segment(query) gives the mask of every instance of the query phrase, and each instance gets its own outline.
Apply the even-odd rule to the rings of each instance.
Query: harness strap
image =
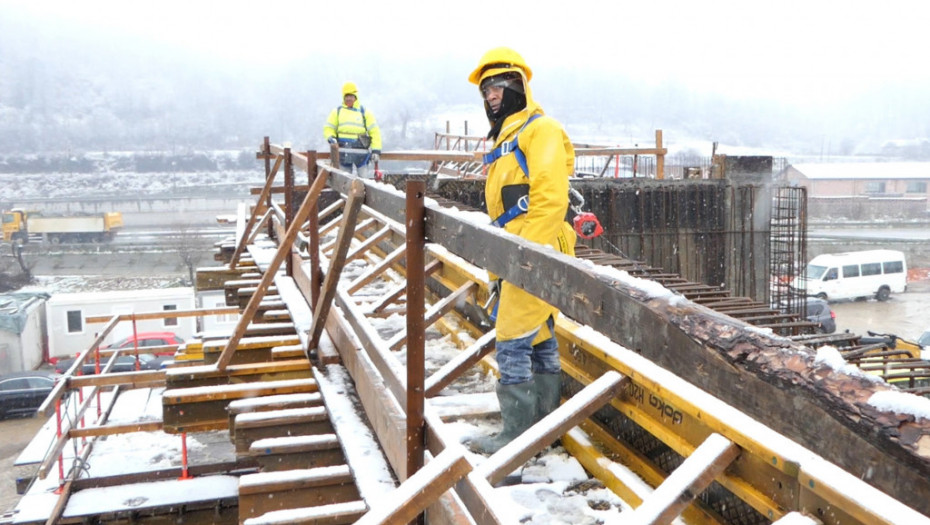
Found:
[[[483,164],[488,165],[492,164],[497,160],[502,157],[512,153],[514,154],[518,163],[526,176],[529,177],[529,171],[526,157],[519,146],[518,139],[521,132],[532,122],[542,115],[534,114],[523,125],[511,141],[505,142],[490,152],[483,156]],[[517,203],[511,207],[493,221],[492,225],[502,228],[506,224],[518,216],[528,211],[528,194],[519,199]]]
[[[492,164],[498,159],[511,153],[514,154],[521,168],[526,175],[529,176],[529,172],[526,157],[520,148],[518,142],[519,135],[529,124],[542,115],[534,113],[523,125],[511,141],[505,142],[490,152],[483,156],[483,164],[488,165]]]
[[[505,212],[492,222],[492,225],[502,228],[505,224],[522,214],[527,212],[528,208],[528,195],[525,195],[520,198],[516,204],[507,210]]]

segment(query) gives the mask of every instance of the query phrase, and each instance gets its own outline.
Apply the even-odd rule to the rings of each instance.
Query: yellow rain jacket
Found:
[[[506,211],[503,196],[504,189],[517,185],[527,185],[529,198],[528,211],[507,222],[504,229],[525,239],[549,246],[565,254],[573,255],[576,236],[572,228],[565,220],[568,207],[569,178],[574,171],[574,148],[560,123],[544,114],[543,110],[532,98],[527,76],[523,69],[507,64],[511,67],[489,69],[482,74],[477,69],[471,78],[472,82],[480,85],[481,79],[509,71],[519,72],[523,79],[527,104],[526,108],[506,117],[493,148],[512,140],[519,132],[518,145],[526,157],[529,174],[524,173],[514,153],[504,155],[490,165],[485,188],[485,195],[489,216],[494,220]],[[504,280],[501,291],[496,323],[497,339],[502,341],[525,337],[539,329],[539,333],[532,343],[536,344],[552,336],[545,324],[549,316],[558,316],[558,309]],[[534,114],[544,115],[537,118],[524,128],[524,124]]]

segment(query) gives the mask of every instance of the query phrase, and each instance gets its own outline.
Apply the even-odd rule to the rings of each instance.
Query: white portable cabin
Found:
[[[203,316],[201,322],[202,334],[230,336],[234,332],[239,320],[239,314],[232,314]],[[203,309],[223,308],[227,307],[224,290],[209,290],[197,292],[199,307]]]
[[[88,324],[85,320],[89,317],[123,314],[160,312],[174,310],[191,310],[195,308],[195,297],[192,287],[155,289],[53,294],[46,304],[48,331],[49,357],[72,356],[88,348],[107,323]],[[196,332],[197,322],[195,316],[182,318],[142,320],[136,321],[136,332],[171,332],[187,340]],[[133,334],[133,321],[120,321],[102,343],[109,344]]]
[[[812,259],[808,264],[803,275],[793,281],[792,286],[810,296],[817,296],[829,300],[867,298],[874,297],[881,301],[887,300],[891,293],[901,293],[906,290],[907,276],[907,267],[904,253],[894,250],[867,250],[862,251],[820,255]]]
[[[0,374],[33,370],[43,364],[46,326],[46,313],[44,305],[49,295],[42,293],[13,293],[11,294],[0,294]]]

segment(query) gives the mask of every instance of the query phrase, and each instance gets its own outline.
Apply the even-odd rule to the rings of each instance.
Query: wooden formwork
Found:
[[[819,428],[818,436],[841,434],[846,442],[871,449],[872,453],[913,455],[916,451],[891,442],[876,442],[864,436],[858,436],[854,426],[845,421],[842,409],[835,412],[824,410],[822,402],[813,398],[826,396],[832,400],[828,404],[836,405],[838,400],[827,392],[840,385],[821,385],[821,391],[804,386],[808,381],[794,363],[785,369],[781,359],[781,355],[790,355],[795,360],[806,354],[802,347],[787,340],[769,338],[762,330],[754,331],[746,328],[746,324],[734,319],[677,299],[670,300],[625,282],[622,277],[604,272],[603,277],[587,268],[542,251],[527,243],[502,238],[491,229],[473,225],[439,209],[427,208],[425,237],[465,260],[452,266],[442,261],[430,278],[428,286],[439,284],[447,290],[435,298],[433,304],[424,309],[423,319],[430,323],[450,314],[468,319],[468,308],[462,308],[463,304],[475,305],[485,297],[484,282],[474,278],[463,280],[454,276],[470,263],[483,267],[559,305],[562,311],[601,331],[604,342],[619,336],[619,341],[628,341],[627,345],[665,367],[672,363],[673,374],[668,379],[676,385],[660,386],[655,383],[629,383],[615,393],[618,398],[631,397],[658,403],[668,396],[659,394],[670,388],[676,388],[682,377],[692,376],[695,371],[708,373],[701,382],[709,386],[724,384],[720,381],[748,381],[759,392],[750,400],[733,397],[732,387],[719,390],[730,402],[738,401],[738,408],[758,410],[764,404],[763,412],[746,416],[750,418],[756,417],[797,439],[804,445],[816,448],[818,452],[829,452],[828,447],[808,437],[813,429]],[[682,458],[690,457],[698,450],[706,465],[699,469],[710,480],[718,478],[725,472],[735,471],[736,481],[719,483],[737,499],[744,498],[748,511],[758,513],[763,520],[773,520],[785,515],[792,510],[832,513],[837,516],[846,513],[842,518],[825,517],[825,522],[840,523],[847,519],[853,522],[893,522],[874,515],[874,509],[857,502],[854,496],[841,493],[827,487],[831,484],[829,479],[822,479],[801,468],[791,458],[786,458],[783,467],[776,454],[771,455],[757,442],[764,438],[725,426],[721,432],[711,432],[696,425],[691,429],[680,427],[667,432],[654,424],[646,426],[645,431],[660,442],[672,442],[677,446],[671,448]],[[327,321],[327,328],[337,346],[343,345],[341,355],[362,389],[361,383],[370,382],[381,392],[390,392],[402,409],[409,401],[403,379],[404,369],[391,358],[391,349],[403,344],[405,336],[399,335],[390,340],[382,340],[366,326],[365,318],[373,312],[361,310],[349,293],[337,289],[333,294],[343,320]],[[406,221],[400,215],[400,199],[389,192],[379,192],[377,186],[366,186],[364,217],[387,221],[396,220],[398,225]],[[399,259],[397,252],[402,246],[390,242],[391,235],[380,237],[377,242],[369,241],[375,232],[383,232],[391,228],[389,223],[376,226],[364,221],[365,227],[355,243],[375,252],[372,260]],[[372,422],[384,443],[398,443],[404,431],[395,426],[396,417],[379,423],[375,414],[383,413],[384,403],[362,397],[363,403],[371,403],[366,409],[376,420]],[[678,282],[681,292],[678,297],[692,292],[714,304],[714,297],[721,297],[715,305],[760,309],[750,301],[731,300],[706,287],[691,288],[685,283]],[[481,488],[477,485],[463,486],[460,480],[458,487],[460,495],[469,509],[483,516],[494,513],[482,507]],[[710,503],[691,501],[692,515],[711,522],[726,522],[726,517]],[[900,481],[889,478],[886,473],[881,473],[872,483],[887,484],[886,490],[916,506],[921,506],[920,501],[901,489]],[[787,394],[796,399],[791,403],[784,404],[785,394],[771,389],[762,378],[768,375],[783,377],[777,381],[779,385],[791,384],[805,393],[798,399],[796,394]],[[671,485],[680,482],[672,473],[682,464],[691,463],[684,459],[667,471],[653,464],[645,463],[652,472],[653,479],[660,482],[667,477]],[[406,462],[401,450],[391,451],[389,445],[386,451],[401,479],[405,479]],[[924,468],[918,454],[914,458],[918,465],[915,471],[898,473],[906,477],[910,486],[921,486],[926,491],[926,485],[917,473]],[[410,313],[410,305],[396,302],[400,294],[395,294],[379,303],[379,308]],[[855,471],[861,468],[850,454],[828,454],[845,468]],[[778,476],[770,476],[752,466],[774,462],[775,467],[790,477],[790,483]],[[440,448],[431,452],[441,452],[440,430],[432,428],[427,421],[428,443]],[[310,282],[312,276],[295,274],[304,270],[302,256],[294,255],[295,281]],[[748,369],[742,369],[739,356],[752,355],[756,347],[762,352],[753,358],[758,364]],[[784,408],[800,402],[808,414],[788,416]],[[711,485],[707,478],[702,481],[691,480],[686,483],[690,492]],[[594,336],[587,343],[597,355],[603,352],[604,343]],[[342,180],[337,172],[330,185],[338,189],[348,189],[349,179]],[[587,361],[571,379],[576,382],[592,373],[584,368],[594,364]],[[799,364],[805,369],[816,369],[811,357],[801,358]],[[857,387],[867,391],[883,388],[854,381]],[[673,276],[658,275],[658,279],[667,279],[672,290],[676,287]],[[355,357],[359,350],[364,350],[367,355],[363,362]],[[659,504],[649,504],[669,510],[675,506],[670,503]],[[739,344],[727,350],[737,333]],[[472,349],[469,354],[475,355],[488,348],[484,346],[482,350]],[[624,374],[636,377],[637,370],[633,369]],[[304,293],[309,297],[314,290],[304,288]],[[615,364],[605,367],[602,372],[614,369]],[[431,261],[436,252],[431,252],[426,264]],[[724,440],[712,438],[713,434],[723,436]],[[784,499],[777,494],[792,493]],[[874,419],[873,424],[882,424],[880,419]],[[665,403],[663,410],[674,408]],[[619,318],[611,317],[616,313],[622,314]],[[760,398],[769,398],[760,405]],[[524,275],[514,271],[519,267]],[[804,485],[815,490],[803,490]],[[726,374],[721,366],[730,369]],[[446,310],[449,303],[455,306]],[[443,298],[452,298],[445,303]],[[742,314],[753,314],[745,310]],[[738,487],[752,487],[744,490]],[[729,375],[735,379],[725,379]]]
[[[258,229],[266,226],[278,243],[273,258],[247,262],[259,274],[258,282],[238,304],[242,315],[233,336],[211,343],[208,369],[177,376],[177,384],[164,393],[165,427],[170,432],[229,427],[243,464],[261,464],[264,471],[242,474],[238,487],[238,519],[278,524],[281,510],[299,512],[298,523],[406,523],[425,511],[429,523],[504,523],[493,494],[494,484],[559,438],[588,471],[635,508],[630,523],[666,523],[679,516],[691,523],[769,523],[801,511],[825,524],[929,523],[918,511],[928,495],[925,461],[915,444],[930,432],[925,424],[860,406],[854,415],[838,393],[854,388],[860,397],[885,387],[832,375],[812,362],[809,349],[685,299],[690,292],[723,306],[754,308],[656,271],[650,275],[670,288],[643,285],[614,269],[597,269],[467,221],[443,208],[426,206],[423,185],[411,185],[405,198],[316,162],[315,154],[295,155],[266,141],[262,156],[288,171],[296,165],[308,170],[308,192],[299,207],[274,205],[271,175],[228,258],[231,271],[240,266]],[[493,349],[493,331],[482,326],[481,304],[487,299],[486,269],[557,305],[567,315],[556,324],[563,360],[563,404],[529,431],[477,465],[449,435],[430,399]],[[298,346],[320,364],[336,361],[352,376],[360,402],[400,485],[387,499],[367,499],[350,447],[332,445],[346,438],[329,411],[326,394],[314,399],[319,383],[313,379],[277,379],[248,371],[250,366],[284,367],[275,357]],[[273,282],[279,292],[294,285],[311,308],[310,321],[294,315],[295,339],[260,345],[246,330],[260,315]],[[426,327],[453,332],[464,325],[476,338],[457,357],[427,377],[419,349]],[[318,229],[312,213],[324,182],[345,196],[340,219]],[[407,328],[385,340],[371,322],[388,312],[406,315]],[[340,284],[341,269],[352,260],[366,260],[370,270],[351,283]],[[655,488],[647,490],[622,478],[610,465],[616,461],[628,466]],[[874,459],[890,459],[870,481],[891,496],[856,478]],[[907,443],[874,436],[877,431],[907,425]],[[853,451],[825,454],[824,435],[835,444],[868,454],[858,460]],[[277,311],[298,312],[291,293],[276,300]],[[362,289],[382,281],[383,296],[361,300]],[[319,233],[327,228],[337,236],[334,242],[320,244]],[[407,348],[407,362],[400,363],[394,352]],[[300,428],[297,439],[285,439],[288,428]],[[790,414],[789,407],[810,413]],[[243,273],[229,272],[232,281]]]

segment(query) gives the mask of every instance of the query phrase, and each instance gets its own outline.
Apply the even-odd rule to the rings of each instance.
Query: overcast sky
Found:
[[[358,0],[350,2],[198,0],[145,2],[118,0],[0,0],[0,8],[43,14],[52,29],[56,20],[112,42],[149,42],[244,65],[260,60],[276,63],[302,62],[322,53],[352,57],[361,54],[422,60],[425,68],[438,59],[473,64],[488,48],[505,44],[519,50],[543,80],[551,63],[575,64],[578,74],[596,79],[599,72],[628,72],[648,83],[668,78],[688,78],[691,85],[733,96],[771,98],[816,104],[825,98],[848,96],[879,85],[928,80],[930,72],[926,65],[930,3],[920,0],[853,1],[781,0],[776,2],[667,0],[661,1],[576,0],[569,2],[511,0],[499,2],[482,1]]]
[[[235,129],[234,136],[265,135],[299,137],[311,148],[323,140],[318,124],[338,100],[343,81],[357,81],[363,101],[397,137],[424,138],[447,122],[468,122],[483,135],[486,122],[476,90],[466,78],[486,50],[505,44],[521,53],[534,71],[533,91],[547,112],[560,119],[579,141],[650,142],[656,129],[665,129],[667,144],[687,145],[696,141],[765,148],[850,153],[875,153],[888,141],[912,140],[930,136],[930,68],[926,67],[930,5],[927,0],[843,1],[807,0],[656,0],[488,1],[368,0],[329,2],[287,0],[163,1],[107,0],[0,0],[0,27],[21,78],[0,78],[0,94],[44,87],[37,103],[88,94],[62,122],[115,113],[148,98],[159,115],[137,127]],[[33,61],[42,84],[35,86],[24,64]],[[274,116],[260,107],[273,100]],[[0,67],[4,64],[4,48],[0,44]]]

